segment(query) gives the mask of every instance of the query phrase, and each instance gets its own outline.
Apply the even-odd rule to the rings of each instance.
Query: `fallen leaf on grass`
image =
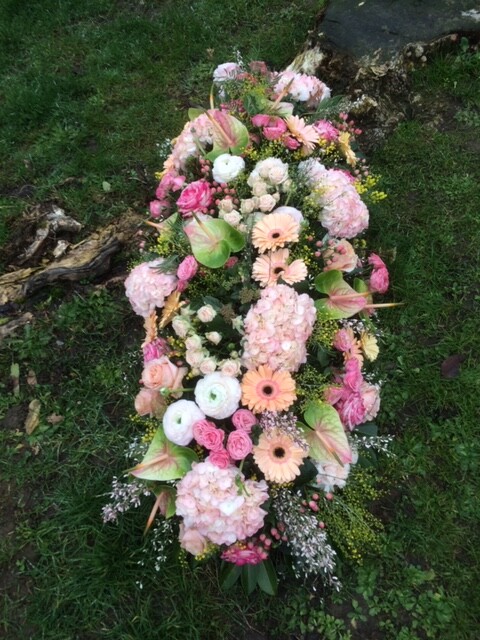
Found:
[[[30,369],[28,372],[27,378],[26,380],[28,385],[32,387],[34,387],[38,384],[36,375],[34,371],[35,370]]]
[[[465,360],[465,356],[459,354],[455,354],[446,358],[441,365],[441,373],[442,377],[447,378],[454,378],[459,376],[460,372],[460,367],[461,363]]]
[[[34,399],[29,404],[27,417],[25,421],[24,427],[27,434],[31,435],[36,428],[38,427],[40,416],[41,403],[38,399]]]
[[[64,420],[64,416],[58,415],[54,413],[47,417],[47,422],[53,425],[59,424],[60,423]]]

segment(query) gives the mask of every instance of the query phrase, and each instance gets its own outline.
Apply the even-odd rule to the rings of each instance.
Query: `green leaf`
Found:
[[[261,590],[270,595],[275,596],[277,592],[278,582],[277,576],[273,565],[271,560],[267,559],[258,565],[258,584]]]
[[[324,318],[331,319],[339,319],[351,317],[363,309],[366,304],[365,296],[361,295],[348,285],[343,278],[342,272],[337,270],[331,270],[320,274],[315,279],[315,286],[318,292],[327,294],[328,298],[323,298],[315,301],[315,305],[317,309]]]
[[[223,266],[230,256],[231,252],[236,252],[241,250],[245,245],[245,236],[222,219],[202,218],[195,218],[188,223],[185,227],[185,232],[190,242],[193,254],[198,262],[210,268],[218,268]]]
[[[193,462],[198,460],[197,456],[193,450],[189,448],[176,445],[168,440],[165,435],[162,427],[159,427],[150,445],[144,458],[141,463],[129,471],[133,476],[143,479],[161,481],[180,479],[190,470]]]
[[[236,583],[242,572],[242,567],[231,563],[224,563],[221,569],[220,574],[220,585],[222,590],[228,590]]]
[[[325,402],[317,401],[313,401],[307,405],[304,415],[304,419],[311,428],[310,430],[303,431],[310,448],[309,454],[312,459],[324,462],[328,461],[343,464],[351,462],[352,458],[352,454],[344,428],[339,415],[335,408]]]
[[[230,153],[233,155],[240,155],[245,149],[249,142],[249,135],[248,130],[244,124],[236,118],[224,112],[213,109],[206,112],[209,118],[214,127],[213,134],[213,149],[206,155],[207,159],[213,162],[217,157],[225,153]]]
[[[205,109],[201,108],[189,108],[188,111],[188,116],[189,120],[193,121],[194,120],[205,112]]]
[[[378,427],[375,423],[371,422],[369,422],[360,425],[355,428],[355,432],[371,437],[376,437],[378,434]]]
[[[249,595],[253,592],[257,585],[258,577],[258,567],[261,565],[247,565],[242,565],[241,580],[242,586],[246,594]]]

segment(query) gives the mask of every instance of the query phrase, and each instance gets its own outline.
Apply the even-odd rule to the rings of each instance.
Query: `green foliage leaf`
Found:
[[[233,116],[221,111],[213,109],[208,111],[207,114],[214,126],[213,137],[213,149],[205,156],[212,162],[219,156],[225,153],[230,153],[233,155],[240,155],[245,149],[249,142],[249,135],[248,130],[242,122]]]
[[[128,472],[135,476],[142,479],[149,480],[164,481],[178,479],[182,478],[191,468],[192,463],[198,459],[194,451],[189,448],[176,445],[168,440],[165,435],[161,426],[157,431],[150,445],[144,458],[141,463]]]
[[[231,563],[224,563],[221,569],[220,574],[220,585],[222,590],[227,590],[233,586],[238,580],[242,572],[242,567]]]
[[[371,422],[369,422],[360,425],[355,428],[355,432],[371,437],[376,437],[378,434],[378,427],[375,423]]]
[[[305,437],[310,447],[310,457],[315,460],[337,462],[344,464],[351,462],[352,458],[352,454],[344,428],[337,411],[332,406],[327,403],[318,401],[309,402],[304,414],[304,419],[311,428],[304,431]]]
[[[175,503],[176,501],[176,488],[172,486],[168,485],[156,485],[154,489],[154,494],[158,497],[163,494],[163,497],[165,509],[165,518],[169,519],[175,515],[176,511]]]
[[[258,565],[258,574],[257,579],[258,585],[262,591],[270,595],[275,596],[277,592],[278,584],[278,579],[273,565],[271,560],[267,559]]]
[[[242,233],[238,231],[222,219],[206,219],[200,220],[200,218],[191,220],[185,227],[185,232],[190,242],[193,254],[198,262],[210,268],[218,268],[223,266],[230,256],[231,252],[235,252],[241,250],[245,244],[245,239]]]
[[[315,301],[315,306],[323,318],[330,319],[339,319],[351,317],[363,309],[366,303],[365,296],[357,295],[357,292],[345,282],[341,271],[337,270],[331,270],[320,274],[315,279],[315,286],[318,292],[327,294],[328,298],[323,298]]]
[[[253,592],[257,585],[259,569],[257,568],[261,565],[247,565],[249,564],[241,566],[241,580],[242,586],[246,594],[249,595]]]
[[[189,108],[188,111],[188,117],[190,121],[192,121],[196,119],[196,118],[204,113],[205,113],[205,109],[201,108]]]

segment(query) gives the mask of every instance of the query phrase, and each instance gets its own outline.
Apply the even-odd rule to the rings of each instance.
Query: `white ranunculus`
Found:
[[[231,80],[236,78],[238,74],[242,72],[241,67],[237,64],[232,62],[228,62],[218,65],[213,73],[213,79],[215,83],[221,83],[227,80]]]
[[[185,400],[178,400],[168,407],[163,417],[163,426],[166,437],[173,443],[181,446],[185,446],[189,444],[193,438],[193,427],[194,423],[205,418],[205,414],[201,410],[193,401]]]
[[[239,156],[236,156],[226,153],[217,157],[214,161],[212,171],[213,179],[219,183],[227,183],[232,181],[239,176],[245,167],[245,162],[243,158]]]
[[[206,323],[210,322],[214,319],[217,314],[215,310],[211,305],[207,304],[198,309],[197,314],[198,319],[202,322]]]
[[[200,408],[207,416],[218,419],[223,419],[229,417],[237,410],[241,396],[241,389],[239,381],[233,377],[227,376],[219,372],[215,372],[206,376],[197,382],[195,389],[195,399],[197,404]]]
[[[276,207],[272,213],[287,214],[291,216],[296,222],[300,224],[305,220],[301,212],[297,209],[293,207],[287,206]]]

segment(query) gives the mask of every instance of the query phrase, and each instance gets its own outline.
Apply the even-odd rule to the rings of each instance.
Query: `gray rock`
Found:
[[[357,59],[370,58],[376,53],[376,59],[379,63],[386,62],[399,53],[409,44],[430,42],[451,33],[480,34],[480,6],[477,0],[330,0],[320,27],[323,37],[323,41],[328,47]],[[418,45],[413,54],[420,59],[423,55],[422,46]]]

